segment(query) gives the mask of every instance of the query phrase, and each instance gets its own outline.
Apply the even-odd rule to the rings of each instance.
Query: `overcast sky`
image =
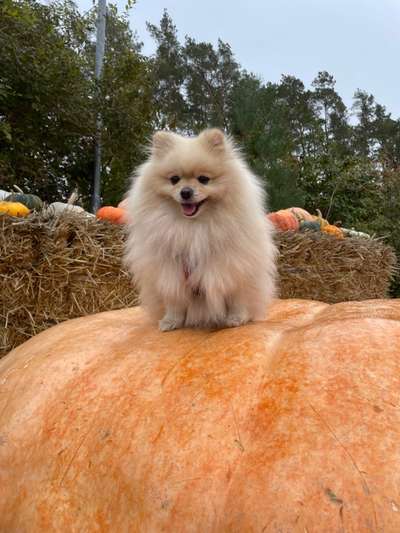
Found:
[[[238,61],[246,70],[256,73],[265,81],[278,81],[283,73],[299,77],[308,87],[320,70],[326,70],[334,76],[337,82],[336,88],[348,107],[351,103],[353,94],[358,87],[373,94],[378,102],[384,105],[394,118],[400,118],[400,0],[247,0],[243,2],[228,0],[139,0],[130,12],[130,24],[144,44],[144,53],[151,54],[155,49],[146,29],[146,21],[158,24],[165,7],[178,28],[179,36],[183,41],[185,34],[200,40],[216,43],[218,38],[229,43]],[[92,0],[76,0],[80,9],[86,11],[92,4]],[[117,0],[117,4],[123,9],[126,0]]]

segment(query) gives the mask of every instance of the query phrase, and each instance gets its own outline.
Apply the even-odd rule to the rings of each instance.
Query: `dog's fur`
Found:
[[[159,323],[162,332],[183,327],[232,327],[265,317],[267,306],[275,295],[276,263],[276,249],[273,242],[272,227],[264,211],[264,192],[259,182],[246,165],[232,141],[217,129],[210,129],[193,138],[184,137],[170,132],[157,132],[153,138],[149,158],[136,172],[128,197],[128,208],[131,219],[125,257],[125,262],[133,274],[140,292],[141,303]],[[184,208],[180,193],[185,186],[193,189],[192,203]],[[188,216],[198,202],[205,200],[194,216]],[[199,183],[198,176],[211,178],[207,184]],[[177,176],[181,179],[174,186],[172,176]]]

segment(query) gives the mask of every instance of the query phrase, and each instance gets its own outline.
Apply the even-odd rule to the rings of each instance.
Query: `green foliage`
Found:
[[[186,37],[185,45],[183,51],[186,76],[184,85],[188,109],[188,127],[190,131],[198,132],[207,127],[212,126],[228,129],[229,125],[228,120],[229,112],[232,106],[232,94],[235,86],[240,76],[239,66],[234,59],[230,46],[220,40],[216,49],[209,43],[202,42],[198,43],[190,37]]]
[[[155,103],[156,113],[155,127],[159,129],[167,128],[183,131],[190,133],[197,132],[209,126],[216,126],[228,129],[228,118],[232,104],[232,93],[236,84],[240,77],[240,70],[229,45],[219,40],[216,49],[211,43],[197,42],[192,37],[186,37],[184,45],[179,42],[176,28],[168,13],[164,11],[159,27],[152,24],[147,25],[150,34],[156,42],[157,48],[155,56],[152,60],[153,99]]]
[[[76,19],[80,17],[72,4],[46,6],[30,0],[2,3],[0,18],[0,113],[1,120],[0,155],[0,175],[6,188],[16,183],[25,190],[53,198],[64,196],[68,187],[66,180],[75,181],[78,161],[87,148],[87,144],[81,142],[90,135],[93,124],[91,108],[89,104],[90,84],[84,74],[80,57],[71,46],[71,33],[75,31]],[[70,17],[63,17],[63,10],[68,10]]]
[[[104,66],[97,107],[100,109],[103,122],[102,141],[102,161],[103,165],[102,186],[102,194],[105,203],[115,205],[120,201],[127,188],[129,176],[137,165],[142,162],[144,155],[143,149],[151,130],[151,122],[153,114],[153,108],[151,104],[151,93],[152,89],[149,64],[140,53],[140,49],[131,32],[126,16],[119,16],[115,6],[110,5],[108,12],[106,31],[106,48]]]
[[[94,58],[95,14],[94,9],[83,17],[71,0],[63,0],[44,5],[34,0],[8,0],[1,5],[0,20],[0,178],[5,189],[17,184],[26,192],[35,192],[47,201],[65,199],[77,185],[88,206],[92,187],[97,113],[101,112],[103,123],[102,137],[104,161],[103,172],[104,176],[103,199],[105,203],[117,202],[126,190],[127,178],[132,170],[142,159],[141,145],[145,142],[151,126],[151,97],[149,67],[130,31],[126,15],[119,15],[115,6],[109,5],[107,17],[107,44],[103,78],[99,87],[94,80]]]
[[[150,34],[157,44],[157,49],[155,57],[151,61],[151,72],[153,91],[153,98],[155,109],[155,129],[176,129],[181,130],[185,127],[187,116],[187,105],[182,90],[185,78],[185,65],[182,47],[178,40],[176,27],[166,11],[165,10],[159,27],[148,23],[147,27]]]
[[[350,113],[337,93],[333,76],[325,71],[319,72],[309,88],[294,76],[286,75],[277,83],[266,83],[240,67],[229,44],[219,40],[215,43],[199,42],[188,36],[180,43],[177,29],[166,10],[159,25],[148,24],[148,29],[157,46],[153,57],[145,57],[128,24],[127,13],[119,13],[114,4],[108,6],[105,60],[102,79],[97,84],[94,79],[95,35],[95,8],[83,16],[71,0],[58,0],[45,4],[35,0],[2,0],[0,6],[0,188],[10,188],[14,184],[49,201],[63,199],[77,186],[87,206],[91,195],[97,116],[102,119],[102,203],[116,204],[123,196],[130,173],[145,157],[143,146],[154,129],[169,129],[191,134],[209,126],[219,126],[238,140],[251,167],[265,181],[271,210],[297,205],[314,212],[318,209],[331,221],[384,237],[400,252],[400,125],[372,95],[360,90],[356,91],[352,110],[357,122],[349,118]],[[392,292],[400,295],[399,281]]]
[[[304,193],[297,185],[300,171],[300,166],[294,154],[296,146],[290,133],[292,124],[288,114],[287,102],[280,97],[280,87],[274,83],[263,87],[260,80],[249,74],[244,74],[242,78],[237,84],[232,96],[232,110],[230,120],[232,131],[243,147],[249,162],[257,174],[265,180],[267,190],[269,194],[269,206],[272,211],[292,206],[304,206]]]

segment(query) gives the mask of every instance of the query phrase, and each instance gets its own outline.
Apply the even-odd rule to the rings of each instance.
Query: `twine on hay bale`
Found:
[[[132,306],[138,303],[129,275],[121,267],[125,231],[120,226],[70,213],[65,213],[60,216],[50,218],[43,214],[33,214],[23,220],[0,215],[0,357],[33,335],[61,321],[92,313]],[[385,298],[388,294],[389,284],[395,268],[395,256],[392,249],[378,239],[349,239],[339,240],[328,235],[310,232],[305,233],[283,232],[276,235],[280,251],[279,265],[281,297],[314,299],[331,303],[340,301]]]

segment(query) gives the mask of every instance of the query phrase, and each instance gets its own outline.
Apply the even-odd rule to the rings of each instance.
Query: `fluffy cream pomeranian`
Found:
[[[273,240],[273,229],[264,212],[265,198],[263,189],[255,175],[249,170],[232,141],[217,129],[209,129],[192,138],[165,131],[155,133],[151,144],[149,159],[140,167],[134,176],[127,203],[131,220],[128,229],[125,263],[132,272],[140,293],[141,303],[159,323],[160,330],[166,331],[184,327],[235,327],[265,317],[267,307],[275,295],[276,265],[276,250]]]

